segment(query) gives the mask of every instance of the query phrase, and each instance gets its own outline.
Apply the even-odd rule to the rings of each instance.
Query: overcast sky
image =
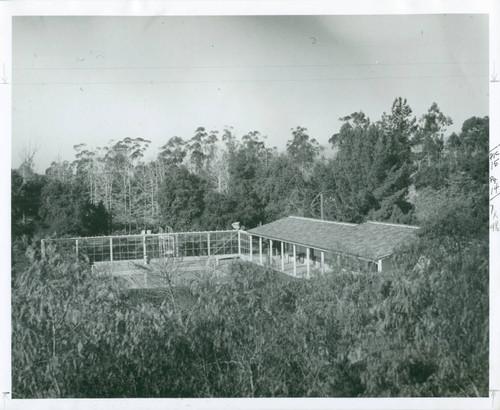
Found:
[[[139,136],[153,141],[148,158],[155,157],[159,147],[175,134],[189,140],[198,126],[222,131],[226,125],[233,127],[237,137],[255,129],[268,136],[268,145],[283,148],[291,135],[290,129],[299,125],[308,128],[310,136],[327,146],[328,140],[340,127],[339,117],[361,110],[375,121],[389,108],[397,96],[405,97],[418,118],[435,102],[455,122],[450,131],[459,131],[463,121],[472,116],[488,116],[488,17],[483,15],[410,15],[403,16],[155,17],[13,17],[13,113],[12,168],[19,166],[23,150],[38,146],[35,160],[38,172],[44,172],[53,160],[74,160],[73,146],[82,142],[94,147],[106,145],[107,141]]]

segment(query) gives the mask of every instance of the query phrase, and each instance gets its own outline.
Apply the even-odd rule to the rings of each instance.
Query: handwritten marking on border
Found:
[[[489,181],[489,190],[490,212],[490,230],[494,232],[500,231],[499,221],[495,207],[493,202],[496,198],[500,196],[500,144],[495,147],[489,151],[490,174]]]

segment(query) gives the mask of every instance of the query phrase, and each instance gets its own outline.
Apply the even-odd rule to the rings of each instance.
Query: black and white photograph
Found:
[[[490,379],[490,315],[492,236],[499,231],[495,196],[500,196],[500,144],[490,142],[490,93],[499,81],[500,61],[491,61],[491,16],[487,12],[435,13],[222,13],[163,13],[159,15],[114,15],[23,13],[11,16],[11,61],[3,64],[2,91],[9,87],[10,150],[4,154],[10,209],[5,222],[9,304],[10,385],[2,387],[8,408],[21,408],[24,399],[205,399],[279,399],[440,398],[479,399],[478,406],[498,405]]]

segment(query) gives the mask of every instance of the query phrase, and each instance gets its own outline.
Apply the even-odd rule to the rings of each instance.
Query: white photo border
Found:
[[[259,0],[255,1],[237,0],[215,1],[157,1],[30,1],[0,2],[0,66],[2,77],[0,84],[0,135],[2,147],[0,151],[1,189],[5,199],[1,205],[0,231],[1,272],[0,279],[0,390],[2,394],[2,407],[8,410],[29,408],[46,409],[98,409],[119,408],[123,410],[134,409],[138,407],[182,409],[186,408],[221,409],[304,409],[417,409],[425,408],[440,409],[500,409],[500,286],[499,264],[500,232],[490,232],[490,398],[386,398],[276,399],[59,399],[27,400],[11,399],[11,314],[10,273],[11,269],[10,234],[10,183],[12,120],[11,112],[12,100],[12,16],[139,16],[210,15],[214,16],[257,15],[367,15],[412,14],[489,14],[490,83],[489,87],[490,125],[490,148],[500,144],[500,84],[494,76],[494,62],[500,72],[500,2],[495,0],[485,1],[435,1],[426,3],[407,0],[386,0],[374,2],[369,0],[315,1]]]

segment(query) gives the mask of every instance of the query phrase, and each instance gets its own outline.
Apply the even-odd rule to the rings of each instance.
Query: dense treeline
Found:
[[[295,127],[283,153],[268,147],[263,136],[257,131],[249,132],[238,139],[229,128],[221,133],[198,128],[190,140],[172,136],[161,148],[156,160],[146,162],[143,156],[151,141],[140,138],[128,138],[101,148],[91,149],[84,144],[75,146],[76,158],[73,162],[65,161],[53,162],[43,176],[32,172],[32,164],[23,164],[20,169],[12,171],[12,215],[14,235],[39,233],[45,235],[92,235],[113,232],[128,232],[168,225],[176,230],[225,229],[234,221],[240,221],[244,226],[251,227],[291,214],[316,217],[320,215],[319,194],[323,192],[325,217],[329,219],[356,222],[368,219],[416,224],[415,201],[420,195],[408,195],[428,189],[439,190],[448,185],[450,178],[465,175],[478,184],[487,183],[487,165],[484,159],[487,151],[488,133],[488,118],[472,118],[466,121],[460,134],[446,135],[446,128],[452,123],[435,104],[417,121],[405,100],[397,98],[390,111],[374,123],[361,112],[341,118],[342,128],[329,140],[333,153],[328,158],[323,147],[302,127]]]
[[[53,163],[44,175],[35,174],[30,160],[12,172],[12,218],[14,243],[12,328],[13,390],[17,397],[144,397],[401,396],[486,396],[488,391],[488,158],[489,118],[470,117],[457,134],[447,135],[451,121],[435,104],[417,121],[405,100],[397,98],[391,110],[374,123],[361,112],[344,117],[340,131],[331,137],[331,156],[301,127],[294,128],[285,153],[269,148],[257,130],[236,139],[229,128],[221,134],[198,128],[190,140],[173,137],[162,147],[156,161],[144,162],[148,140],[130,138],[94,151],[79,145],[75,162]],[[405,249],[394,272],[353,274],[338,272],[309,281],[293,280],[252,264],[235,264],[225,279],[205,275],[186,286],[146,292],[126,291],[110,278],[94,277],[86,263],[48,248],[45,260],[39,259],[39,247],[26,243],[45,235],[91,235],[168,225],[176,230],[225,229],[235,220],[249,227],[291,214],[319,217],[319,193],[323,194],[326,219],[358,222],[366,219],[419,224],[419,240]]]

